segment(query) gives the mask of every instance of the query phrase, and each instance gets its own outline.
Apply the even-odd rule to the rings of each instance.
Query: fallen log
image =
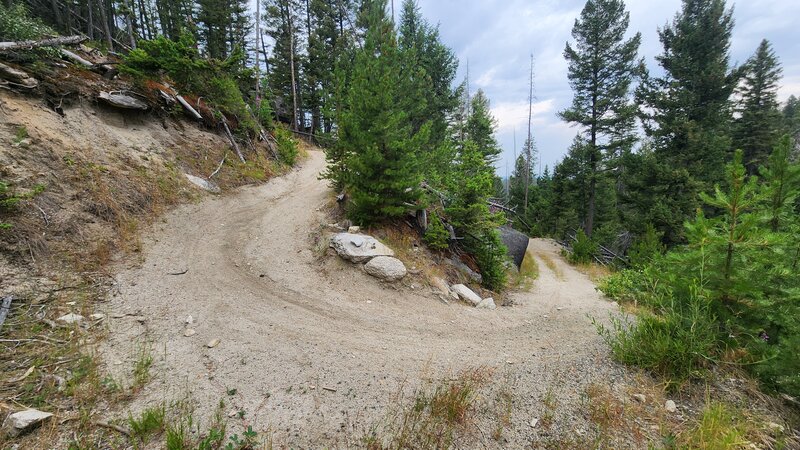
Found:
[[[149,105],[143,101],[120,91],[107,92],[101,91],[97,98],[112,106],[124,109],[138,110],[145,111],[149,109]]]
[[[5,42],[0,42],[0,52],[5,52],[17,50],[23,50],[44,47],[64,45],[76,45],[89,39],[85,36],[74,35],[74,36],[61,37],[38,40],[17,41]]]
[[[61,50],[62,55],[73,62],[84,66],[90,69],[94,68],[95,64],[91,62],[72,52],[65,49]]]
[[[246,162],[240,149],[228,126],[227,122],[223,115],[222,123],[227,136],[232,146],[242,163]]]
[[[181,95],[177,95],[176,98],[178,101],[187,112],[197,120],[203,120],[203,116],[189,104]]]
[[[33,89],[37,87],[39,83],[37,80],[31,77],[24,71],[0,63],[0,78],[6,79],[15,84],[28,89]]]
[[[106,75],[107,78],[113,78],[118,73],[117,69],[106,63],[94,63],[83,58],[75,53],[65,49],[61,49],[61,54],[66,58],[74,63],[81,65],[90,70]]]

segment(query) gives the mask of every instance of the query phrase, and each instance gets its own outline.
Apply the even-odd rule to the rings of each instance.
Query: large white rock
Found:
[[[394,252],[388,247],[384,245],[371,236],[358,234],[344,233],[338,233],[331,238],[330,247],[334,249],[340,257],[355,263],[361,263],[366,262],[378,256],[394,256]]]
[[[377,278],[387,281],[396,281],[401,279],[406,276],[407,272],[406,268],[402,261],[396,258],[388,256],[377,256],[369,261],[364,267],[367,273]]]
[[[451,288],[461,299],[470,303],[474,306],[476,306],[480,304],[482,300],[480,296],[466,286],[462,284],[458,284],[451,287]]]
[[[50,418],[53,414],[33,409],[23,410],[9,415],[3,423],[2,429],[4,433],[13,438],[31,430]]]
[[[488,309],[492,310],[496,309],[496,306],[494,301],[493,298],[486,298],[481,301],[477,306],[476,304],[476,308],[483,309]]]

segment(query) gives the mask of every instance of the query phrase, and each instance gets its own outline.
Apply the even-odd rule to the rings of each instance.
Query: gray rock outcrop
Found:
[[[40,425],[45,421],[51,418],[53,414],[33,409],[23,410],[9,415],[3,423],[2,428],[3,433],[13,438],[27,432]]]
[[[340,257],[355,263],[363,263],[379,256],[394,256],[394,252],[388,247],[384,245],[374,238],[368,235],[345,233],[338,233],[331,238],[330,247],[334,249]]]

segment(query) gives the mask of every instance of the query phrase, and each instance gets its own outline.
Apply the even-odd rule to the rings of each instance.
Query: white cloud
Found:
[[[527,123],[529,112],[529,105],[527,101],[520,101],[516,102],[502,102],[498,103],[492,107],[492,113],[498,122],[498,132],[500,133],[525,129],[527,133]],[[554,119],[553,111],[555,103],[553,99],[546,99],[548,100],[534,102],[532,112],[532,122],[534,125],[541,124]]]

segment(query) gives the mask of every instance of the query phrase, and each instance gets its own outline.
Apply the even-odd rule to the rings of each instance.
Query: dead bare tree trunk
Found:
[[[57,2],[57,0],[51,0],[51,4],[54,14],[55,19],[59,29],[63,30],[65,26],[61,12],[61,10]]]
[[[525,146],[525,154],[524,201],[524,213],[527,214],[528,206],[530,180],[531,162],[532,132],[531,128],[533,95],[533,61],[534,63],[533,55],[531,55],[530,77],[529,94],[529,110],[527,140]]]
[[[108,16],[107,17],[106,5],[104,0],[100,0],[100,15],[104,33],[108,47],[108,50],[113,51],[114,49],[113,41],[113,37],[110,30]]]
[[[132,9],[131,4],[129,0],[124,0],[125,12],[127,28],[127,32],[130,43],[132,49],[136,49],[136,42],[134,34],[134,20],[133,15],[134,13]]]
[[[94,40],[94,30],[93,9],[93,0],[87,0],[87,34],[91,40]]]

